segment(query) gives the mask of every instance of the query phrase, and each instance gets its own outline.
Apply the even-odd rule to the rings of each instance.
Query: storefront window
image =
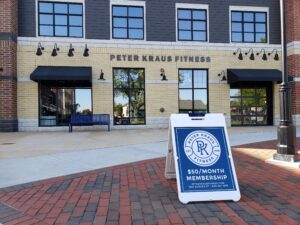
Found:
[[[57,90],[58,94],[58,98],[57,100],[58,104],[57,111],[57,121],[58,125],[68,125],[70,116],[74,112],[75,102],[75,98],[74,93],[75,89],[71,88],[58,88]]]
[[[230,91],[230,96],[231,118],[231,123],[233,126],[244,125],[268,125],[268,107],[267,88],[232,88]]]
[[[57,90],[56,86],[50,85],[41,84],[40,99],[40,126],[56,126],[57,102]]]
[[[91,89],[82,89],[76,88],[75,90],[76,108],[76,113],[79,114],[92,114],[92,101],[91,103],[92,96]]]
[[[40,84],[40,126],[64,126],[69,124],[70,117],[72,113],[83,114],[92,114],[92,91],[90,87],[85,87],[91,85],[84,84],[80,85],[83,87],[76,86],[76,82],[61,82],[42,81]]]
[[[114,88],[114,125],[130,125],[145,124],[145,76],[144,69],[126,69],[122,68],[113,70]]]
[[[189,69],[180,69],[179,72],[179,112],[184,113],[204,113],[208,112],[208,96],[207,85],[208,79],[207,70]]]

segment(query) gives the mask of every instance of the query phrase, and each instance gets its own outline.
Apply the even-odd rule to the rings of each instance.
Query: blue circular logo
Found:
[[[221,152],[220,144],[219,143],[215,136],[208,132],[204,131],[194,131],[187,136],[184,142],[184,150],[186,155],[189,159],[192,162],[197,165],[206,167],[209,166],[214,165],[218,160],[220,158]]]

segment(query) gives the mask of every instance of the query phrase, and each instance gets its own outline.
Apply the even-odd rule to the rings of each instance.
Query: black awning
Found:
[[[57,66],[38,66],[33,72],[30,76],[30,79],[36,81],[42,80],[43,81],[49,81],[53,80],[60,81],[87,81],[92,82],[92,68],[90,67],[77,67]]]
[[[274,69],[227,69],[227,77],[228,83],[233,83],[247,81],[282,81],[282,72],[278,70]]]

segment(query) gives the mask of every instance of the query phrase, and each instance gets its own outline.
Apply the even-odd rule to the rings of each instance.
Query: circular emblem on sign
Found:
[[[215,136],[208,132],[202,131],[194,131],[187,136],[184,142],[184,150],[186,155],[189,159],[192,162],[197,165],[202,166],[210,166],[216,163],[218,160],[221,154],[221,150],[220,145],[218,141]]]

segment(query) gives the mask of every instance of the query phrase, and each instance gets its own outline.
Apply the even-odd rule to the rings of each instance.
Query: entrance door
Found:
[[[231,118],[231,125],[233,126],[270,125],[272,124],[272,97],[271,93],[273,93],[269,87],[233,87],[230,90],[230,96]]]

